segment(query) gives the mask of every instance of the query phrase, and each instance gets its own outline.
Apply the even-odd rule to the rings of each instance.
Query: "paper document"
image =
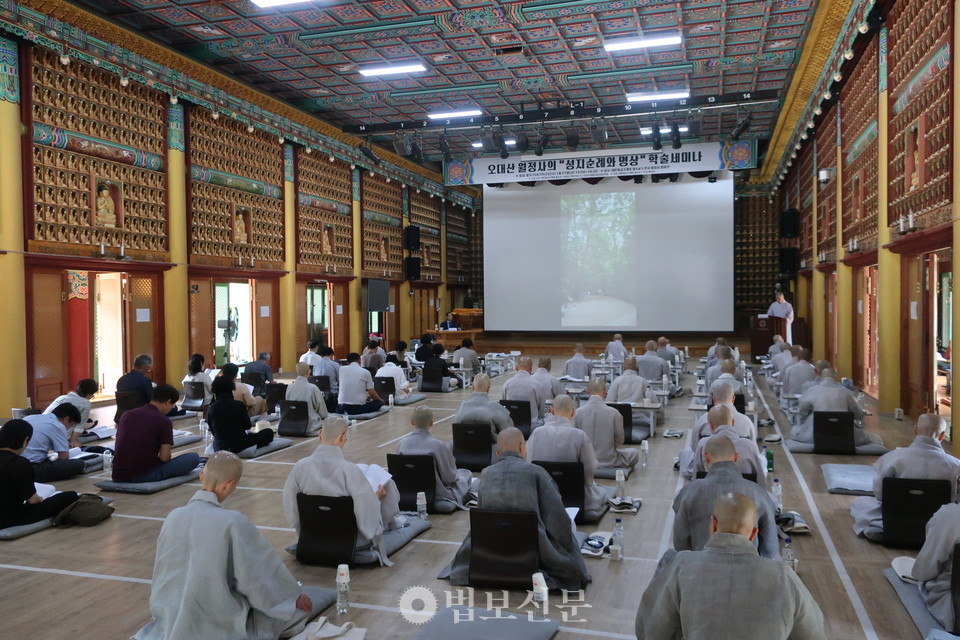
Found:
[[[912,576],[912,570],[915,562],[915,558],[904,556],[894,558],[891,562],[891,566],[902,580],[909,583],[916,584],[919,582]]]
[[[372,488],[375,492],[379,487],[383,485],[392,478],[391,474],[386,471],[383,467],[375,464],[358,464],[358,466],[364,474]]]
[[[35,491],[42,499],[46,499],[58,492],[56,488],[52,485],[44,484],[34,482]]]

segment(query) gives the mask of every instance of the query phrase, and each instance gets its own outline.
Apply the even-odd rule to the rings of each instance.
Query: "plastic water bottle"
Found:
[[[616,490],[615,497],[618,498],[625,496],[625,475],[623,469],[617,469],[615,474],[616,482]]]
[[[779,478],[774,478],[773,483],[773,491],[774,499],[776,506],[776,513],[778,514],[782,513],[783,508],[783,504],[782,487],[780,483]]]
[[[796,572],[798,561],[792,548],[792,541],[790,537],[787,537],[784,542],[784,546],[781,554],[783,562],[790,568]]]
[[[542,608],[546,605],[548,597],[548,590],[543,573],[537,572],[532,575],[532,601],[536,607]]]
[[[426,499],[425,492],[418,492],[416,502],[417,500],[417,507],[418,517],[421,519],[427,519],[427,503]]]
[[[199,430],[200,434],[203,438],[205,443],[208,443],[210,438],[210,432],[209,425],[206,419],[200,419],[199,424]]]
[[[395,401],[395,397],[394,394],[389,394],[388,399],[389,405],[391,409],[394,408]]]
[[[767,445],[763,445],[763,452],[766,459],[767,472],[774,472],[774,453]]]
[[[464,368],[465,360],[462,356],[459,360],[459,369],[463,370]]]
[[[337,591],[336,614],[344,614],[349,612],[350,603],[349,588],[350,577],[349,576],[349,566],[346,564],[340,564],[337,569],[336,584]]]
[[[102,455],[103,467],[103,471],[107,472],[112,471],[112,468],[114,456],[112,451],[110,449],[106,449]]]
[[[611,537],[610,548],[611,561],[622,561],[622,548],[624,536],[624,529],[621,518],[616,518]]]
[[[861,410],[865,411],[865,395],[862,390],[857,393],[857,403]]]
[[[648,464],[649,450],[649,441],[645,439],[641,443],[641,451],[642,467],[646,468]]]

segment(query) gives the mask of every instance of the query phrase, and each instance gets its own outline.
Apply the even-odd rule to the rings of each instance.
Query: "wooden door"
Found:
[[[383,346],[386,351],[392,350],[398,340],[406,340],[406,338],[400,336],[399,327],[400,309],[399,292],[400,284],[395,282],[390,284],[389,301],[389,310],[385,315],[386,319],[385,324],[385,343]]]
[[[437,288],[435,287],[419,287],[414,289],[412,326],[414,337],[419,338],[423,333],[434,332],[439,321],[436,308],[437,302]]]
[[[304,282],[297,282],[295,286],[296,333],[295,336],[282,336],[281,340],[295,339],[296,343],[295,351],[298,355],[306,351],[308,339],[307,320],[307,284]]]
[[[166,365],[163,358],[164,353],[160,338],[162,327],[161,309],[158,302],[159,296],[158,277],[154,275],[125,274],[126,282],[124,313],[126,332],[126,344],[125,361],[127,370],[131,369],[135,358],[142,354],[151,356],[154,362],[152,380],[158,384],[166,381]],[[178,370],[178,363],[171,363],[172,370]]]
[[[67,392],[72,386],[67,378],[67,355],[64,310],[66,285],[64,271],[32,271],[30,294],[32,298],[30,320],[30,355],[33,377],[28,386],[33,407],[43,409],[55,398]]]
[[[929,299],[927,282],[929,275],[927,255],[910,255],[902,258],[901,316],[903,344],[901,351],[901,380],[904,409],[909,415],[918,416],[928,410],[931,394],[932,345],[930,338],[932,331],[930,324]]]
[[[202,354],[207,361],[212,364],[215,360],[215,331],[213,286],[211,278],[191,278],[189,286],[190,296],[190,347],[191,355],[195,353]],[[171,363],[171,367],[176,367],[178,363]]]
[[[328,305],[328,312],[330,336],[330,343],[335,352],[337,358],[345,358],[350,351],[350,344],[349,317],[347,311],[350,307],[349,291],[348,282],[336,281],[329,286]]]
[[[853,298],[850,303],[852,307],[852,318],[853,352],[852,356],[853,368],[853,379],[855,384],[861,388],[866,386],[867,354],[868,350],[867,337],[867,320],[869,312],[866,289],[867,285],[867,269],[854,269],[853,274]]]
[[[879,339],[877,330],[878,316],[877,275],[877,266],[871,266],[866,271],[866,288],[867,300],[864,307],[870,312],[866,323],[867,337],[867,351],[866,390],[872,395],[876,395],[878,387],[879,357]]]
[[[836,272],[825,274],[824,282],[825,289],[824,293],[825,297],[825,314],[826,323],[824,352],[825,358],[835,366],[837,353],[837,327]]]
[[[279,302],[277,298],[278,284],[275,280],[256,280],[254,284],[254,302],[253,306],[254,322],[254,359],[259,352],[267,352],[271,354],[271,364],[275,370],[280,359],[277,315],[279,307]]]

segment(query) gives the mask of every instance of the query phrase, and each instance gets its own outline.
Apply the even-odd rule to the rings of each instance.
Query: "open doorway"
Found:
[[[124,315],[123,311],[124,289],[127,283],[123,273],[95,273],[94,281],[94,375],[100,386],[100,395],[111,396],[115,394],[117,381],[124,373]]]
[[[948,422],[948,438],[950,434],[951,399],[952,387],[951,362],[952,340],[952,249],[945,249],[934,253],[935,298],[933,302],[933,326],[934,338],[933,342],[934,380],[934,410]]]
[[[326,284],[310,285],[306,286],[307,340],[317,340],[320,344],[330,346],[328,338],[328,288]]]
[[[252,289],[249,282],[216,282],[215,287],[215,362],[218,368],[227,362],[244,363],[253,360],[253,342]]]

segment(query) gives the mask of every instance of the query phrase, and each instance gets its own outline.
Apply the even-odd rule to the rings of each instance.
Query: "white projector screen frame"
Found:
[[[594,186],[577,179],[561,186],[546,184],[532,188],[508,183],[502,188],[484,186],[484,324],[487,331],[600,331],[727,332],[733,330],[734,239],[733,176],[721,171],[715,184],[683,174],[680,181],[636,184],[610,178]]]

